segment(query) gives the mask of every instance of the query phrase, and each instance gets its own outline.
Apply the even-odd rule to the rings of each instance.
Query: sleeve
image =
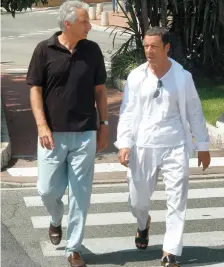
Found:
[[[189,74],[187,78],[188,87],[187,88],[188,90],[186,94],[187,119],[190,126],[191,131],[196,141],[196,150],[199,151],[208,151],[209,149],[209,137],[206,125],[206,122],[204,117],[200,100],[191,74],[189,72]]]
[[[133,119],[133,115],[135,102],[134,99],[134,95],[132,91],[129,86],[130,82],[128,78],[125,86],[124,93],[120,110],[120,115],[117,130],[117,140],[114,144],[118,149],[125,148],[130,148],[134,145],[133,134],[133,129],[132,125]]]
[[[26,76],[26,81],[28,85],[36,86],[40,86],[43,87],[44,83],[44,62],[44,58],[42,49],[39,43],[35,49],[32,56],[28,69],[27,78]]]
[[[97,44],[97,48],[98,52],[97,55],[98,55],[96,59],[96,62],[98,62],[96,69],[95,76],[95,86],[104,84],[106,83],[107,75],[105,66],[104,59],[102,52],[98,45]]]

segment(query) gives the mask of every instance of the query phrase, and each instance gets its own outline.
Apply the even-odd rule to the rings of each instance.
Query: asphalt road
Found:
[[[115,184],[113,185],[102,185],[94,186],[93,191],[92,200],[87,221],[83,250],[84,257],[88,262],[88,266],[104,267],[106,266],[111,267],[120,266],[135,267],[158,266],[161,255],[162,241],[165,229],[165,219],[166,207],[164,186],[159,183],[151,204],[151,212],[152,218],[149,249],[141,253],[135,250],[134,245],[134,237],[136,229],[135,221],[129,211],[127,203],[127,184]],[[2,266],[7,267],[15,266],[20,267],[40,266],[45,267],[63,267],[67,266],[67,260],[64,253],[65,240],[57,247],[52,247],[49,242],[47,230],[49,223],[46,210],[42,205],[35,188],[27,189],[1,189],[2,203]],[[198,266],[224,266],[224,193],[223,180],[206,182],[202,181],[190,183],[190,187],[185,229],[184,246],[183,255],[179,260],[184,264],[180,265],[189,267]],[[65,214],[67,214],[66,197],[65,199]],[[210,197],[203,198],[209,193]],[[65,227],[64,231],[63,240],[65,237]],[[162,213],[161,219],[159,219],[160,213]]]
[[[52,9],[52,10],[33,12],[17,13],[15,19],[9,14],[4,14],[1,16],[2,32],[1,30],[2,51],[2,55],[1,62],[8,65],[22,66],[26,66],[29,64],[30,58],[36,45],[41,41],[50,37],[55,31],[59,30],[57,22],[57,9]],[[113,50],[113,35],[110,36],[110,34],[102,31],[91,30],[89,34],[88,39],[95,41],[99,44],[105,55],[110,55]],[[117,35],[117,40],[115,43],[115,48],[118,48],[124,41],[126,37]]]

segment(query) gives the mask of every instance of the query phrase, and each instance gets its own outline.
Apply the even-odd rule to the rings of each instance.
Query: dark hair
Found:
[[[170,38],[171,40],[170,35],[170,33],[168,29],[164,27],[154,26],[156,27],[153,27],[146,31],[145,36],[160,36],[164,44],[165,45],[171,42]]]

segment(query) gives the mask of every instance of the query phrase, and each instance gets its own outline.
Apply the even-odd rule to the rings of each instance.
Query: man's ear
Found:
[[[65,27],[69,27],[70,26],[70,22],[66,21],[64,21],[64,23]]]
[[[170,43],[169,43],[165,45],[165,49],[168,54],[170,50]]]

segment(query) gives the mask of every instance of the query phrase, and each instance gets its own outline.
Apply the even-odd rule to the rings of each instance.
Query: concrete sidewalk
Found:
[[[109,21],[109,26],[101,26],[101,17],[102,16],[98,15],[96,20],[91,20],[91,23],[93,27],[93,29],[98,30],[96,29],[104,31],[109,29],[111,30],[115,29],[122,30],[123,27],[129,27],[128,25],[128,21],[125,15],[121,12],[113,14],[113,12],[112,11],[108,11]]]

